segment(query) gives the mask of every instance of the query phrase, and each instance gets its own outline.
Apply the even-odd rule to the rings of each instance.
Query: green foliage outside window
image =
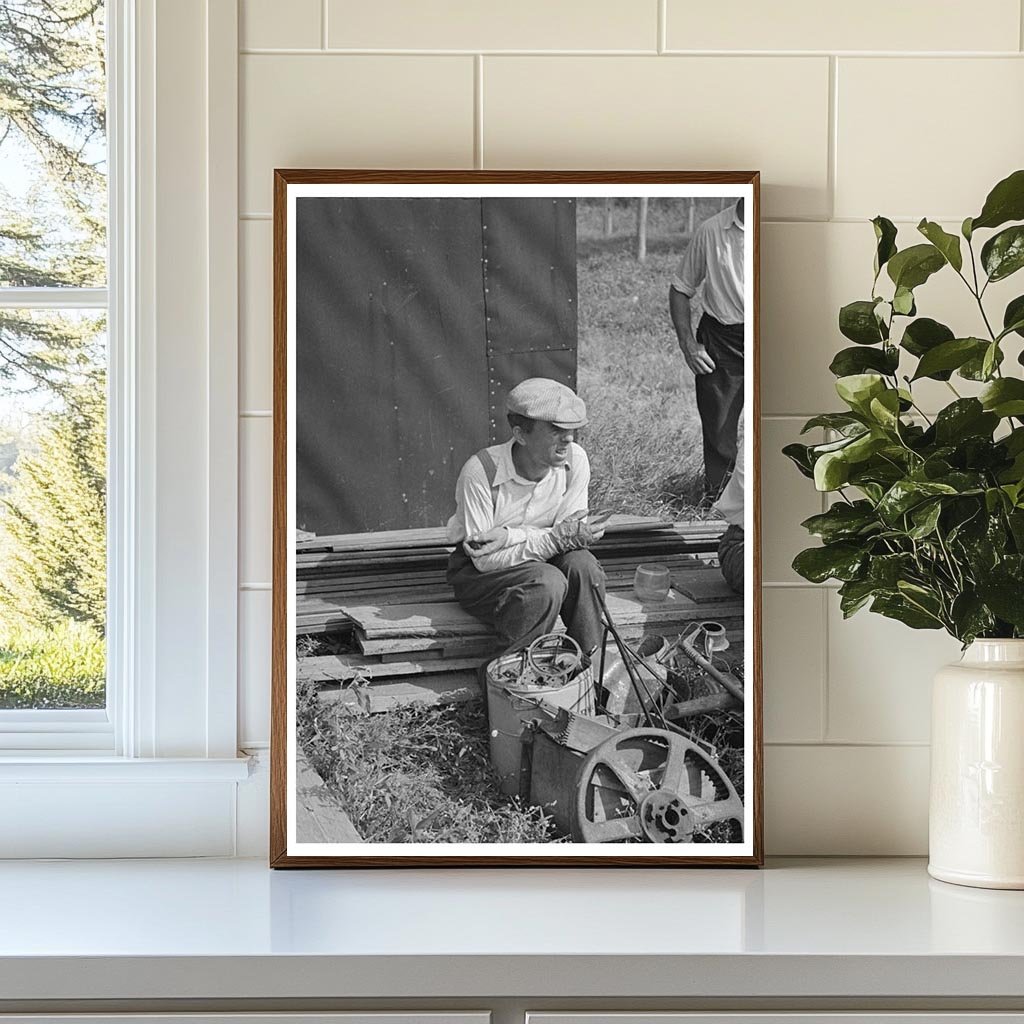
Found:
[[[102,706],[104,700],[106,428],[106,386],[103,317],[2,306],[4,288],[100,288],[106,284],[106,67],[103,0],[1,0],[0,5],[0,708]]]

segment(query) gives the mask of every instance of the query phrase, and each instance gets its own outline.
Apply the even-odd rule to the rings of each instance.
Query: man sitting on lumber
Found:
[[[569,387],[549,378],[529,378],[510,390],[506,402],[511,440],[479,451],[464,464],[456,484],[456,511],[447,524],[449,542],[459,545],[450,557],[447,577],[462,608],[494,626],[507,652],[524,648],[539,636],[552,631],[560,614],[569,635],[589,654],[602,642],[600,603],[593,587],[604,594],[604,571],[587,547],[604,535],[604,522],[586,520],[590,468],[586,453],[574,440],[575,431],[587,423],[586,405]]]

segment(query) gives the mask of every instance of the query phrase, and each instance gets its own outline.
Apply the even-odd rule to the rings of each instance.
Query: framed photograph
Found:
[[[271,862],[272,866],[761,865],[762,782],[758,351],[759,177],[756,172],[572,172],[277,170],[274,206],[274,405]]]

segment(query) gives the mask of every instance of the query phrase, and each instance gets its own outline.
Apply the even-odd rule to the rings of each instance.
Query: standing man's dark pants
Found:
[[[705,472],[705,495],[713,499],[718,497],[736,460],[738,425],[744,402],[744,324],[725,325],[705,313],[698,324],[697,340],[707,351],[717,367],[712,373],[697,375],[695,383],[697,405],[702,425]]]
[[[600,564],[589,550],[575,550],[552,558],[549,562],[529,561],[513,567],[484,573],[478,571],[460,547],[450,557],[447,578],[461,606],[472,614],[494,626],[507,652],[523,649],[538,637],[552,631],[560,614],[570,636],[588,653],[600,644],[603,630],[599,603],[594,591],[595,583],[604,596],[605,574]]]

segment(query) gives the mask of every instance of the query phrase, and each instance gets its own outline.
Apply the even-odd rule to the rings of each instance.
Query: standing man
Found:
[[[560,613],[568,633],[587,655],[600,644],[603,630],[595,587],[604,596],[604,572],[587,547],[603,535],[604,524],[587,520],[587,498],[590,475],[588,456],[574,440],[576,430],[587,423],[585,403],[568,387],[548,378],[529,378],[510,390],[506,403],[511,440],[479,451],[464,464],[456,484],[456,511],[447,524],[449,542],[458,545],[450,558],[447,577],[462,607],[494,626],[507,652],[524,648],[539,636],[551,632]]]
[[[712,501],[720,494],[737,454],[737,430],[744,399],[744,201],[742,197],[735,203],[705,221],[697,230],[670,286],[669,306],[679,345],[688,366],[695,374],[696,401],[702,425],[705,475],[704,496]],[[694,337],[691,321],[691,301],[703,282],[703,314]]]

